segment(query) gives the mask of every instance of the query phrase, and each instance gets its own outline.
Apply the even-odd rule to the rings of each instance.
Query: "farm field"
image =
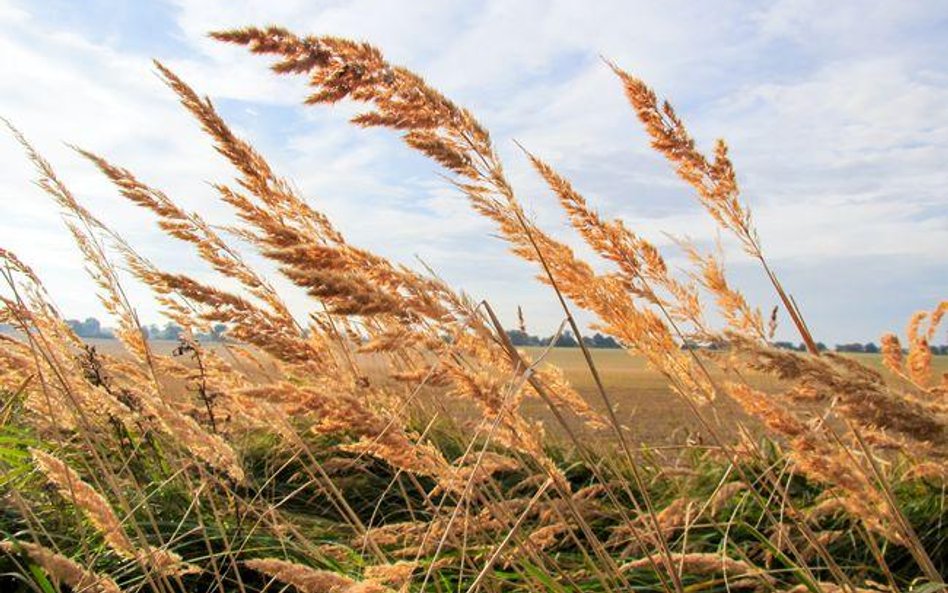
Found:
[[[670,389],[667,380],[659,373],[649,368],[643,359],[618,349],[590,349],[591,354],[621,423],[625,426],[632,442],[653,446],[681,445],[690,440],[708,443],[708,435],[704,434],[687,404]],[[559,367],[572,386],[600,413],[606,411],[580,348],[546,348],[528,347],[523,349],[531,359]],[[555,442],[568,447],[564,433],[544,403],[537,399],[529,399],[522,404],[526,417],[541,420]],[[755,420],[742,412],[738,406],[717,404],[712,417],[723,434],[735,434],[736,420],[752,428],[759,428]],[[477,409],[462,399],[452,397],[450,406],[452,419],[462,422],[479,417]],[[843,355],[891,378],[891,374],[882,363],[882,356],[877,354],[848,353]],[[611,431],[590,432],[573,416],[568,416],[571,429],[581,432],[598,443],[607,445],[615,439]],[[447,411],[436,403],[444,398],[440,390],[430,388],[419,401],[423,408],[422,416],[436,410]],[[105,354],[123,355],[120,342],[113,340],[89,339],[88,342]],[[748,382],[766,391],[774,390],[779,383],[765,374],[747,373]],[[151,344],[157,354],[168,355],[178,346],[178,342],[153,340]],[[932,360],[932,371],[937,376],[948,372],[948,356],[934,356]],[[382,377],[376,357],[364,357],[366,372],[371,376]],[[824,407],[817,405],[800,407],[809,414],[819,414]],[[213,343],[206,347],[221,354],[223,348]],[[703,353],[711,369],[715,368],[712,358]],[[718,370],[714,375],[718,381],[725,376]]]
[[[629,428],[632,439],[651,445],[680,444],[690,437],[698,437],[707,443],[708,435],[702,435],[692,413],[686,404],[671,391],[666,380],[658,373],[648,368],[644,360],[621,350],[593,349],[591,353],[601,375],[606,391],[615,404],[620,420]],[[544,360],[563,369],[571,384],[598,409],[602,408],[596,386],[580,349],[576,348],[556,348],[549,351]],[[734,430],[733,420],[738,419],[754,427],[754,421],[735,406],[717,406],[715,415],[725,430]],[[881,354],[845,354],[845,356],[886,374],[892,375],[883,367]],[[747,378],[750,383],[766,391],[773,390],[779,384],[767,375],[750,373]],[[948,373],[948,356],[937,356],[932,359],[932,370],[937,374]],[[530,403],[528,408],[555,427],[541,402]],[[543,349],[528,348],[530,355],[538,358]],[[821,407],[812,407],[812,413],[819,413]],[[718,372],[715,377],[720,379],[724,376]]]

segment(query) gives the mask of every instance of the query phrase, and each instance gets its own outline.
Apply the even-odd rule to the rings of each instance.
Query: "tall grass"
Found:
[[[234,182],[213,187],[240,222],[223,230],[105,157],[77,148],[131,202],[151,212],[165,234],[188,245],[235,289],[157,268],[84,206],[20,132],[9,126],[37,170],[38,184],[60,206],[102,303],[114,318],[124,355],[105,354],[83,343],[63,320],[38,276],[17,256],[0,248],[5,289],[0,320],[16,327],[18,336],[0,336],[0,447],[4,588],[26,591],[304,591],[701,591],[937,591],[947,570],[945,490],[948,462],[948,378],[933,378],[928,347],[948,305],[911,317],[906,358],[896,335],[884,337],[886,375],[841,356],[820,352],[801,313],[769,264],[723,140],[702,155],[675,110],[638,78],[609,63],[656,150],[667,158],[718,226],[734,235],[762,269],[809,353],[785,352],[771,346],[778,311],[766,317],[727,280],[721,255],[682,244],[694,267],[673,274],[659,249],[619,221],[604,219],[566,178],[533,152],[523,151],[584,241],[610,268],[603,274],[526,215],[488,133],[474,117],[405,68],[393,66],[371,45],[330,37],[299,37],[278,27],[214,32],[212,37],[273,57],[276,74],[305,76],[312,89],[308,106],[351,100],[368,106],[352,123],[392,129],[412,148],[439,163],[475,210],[492,221],[514,255],[534,264],[575,336],[584,333],[573,312],[584,309],[632,355],[644,358],[688,408],[711,442],[669,451],[650,449],[635,439],[635,426],[649,418],[621,418],[592,355],[579,340],[594,388],[589,399],[572,388],[561,371],[514,348],[488,302],[474,302],[427,271],[412,270],[354,245],[223,121],[211,103],[159,62],[155,68],[235,170]],[[143,335],[119,267],[153,291],[167,316],[186,329],[175,355],[158,354]],[[307,318],[292,315],[280,292],[243,255],[248,251],[271,261],[278,273],[312,297]],[[526,399],[541,399],[567,441],[556,447],[523,408]],[[724,432],[716,417],[736,402],[754,421]],[[219,322],[228,327],[224,344],[211,349],[192,337]],[[779,386],[763,392],[747,377],[763,372]],[[457,413],[456,401],[476,410],[475,418]],[[684,344],[727,345],[710,353]]]

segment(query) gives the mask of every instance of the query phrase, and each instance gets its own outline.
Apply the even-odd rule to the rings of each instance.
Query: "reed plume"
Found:
[[[105,497],[82,479],[79,474],[64,462],[38,449],[32,449],[31,453],[37,466],[64,498],[72,502],[89,520],[112,550],[124,558],[144,562],[160,572],[182,574],[198,571],[197,567],[184,564],[178,555],[166,550],[146,545],[142,547],[135,546],[126,533],[121,521]]]
[[[40,566],[54,581],[63,583],[68,586],[74,591],[92,593],[121,593],[119,586],[110,578],[87,569],[75,561],[65,556],[38,544],[17,540],[12,541],[0,541],[0,550],[10,554],[23,553],[33,562]]]
[[[45,452],[35,449],[31,452],[37,466],[65,499],[70,501],[83,513],[102,535],[107,544],[118,554],[127,558],[134,558],[137,550],[126,534],[120,520],[105,497],[84,481],[75,471],[62,461]]]
[[[380,584],[370,581],[359,582],[340,574],[324,570],[318,570],[299,564],[277,559],[269,558],[249,560],[245,562],[247,566],[280,582],[291,585],[303,593],[382,593],[392,590]]]
[[[667,100],[660,103],[654,91],[641,80],[611,64],[613,70],[623,84],[626,96],[652,140],[652,146],[674,164],[678,175],[696,190],[700,203],[720,226],[732,232],[749,255],[759,261],[811,354],[819,356],[819,350],[795,303],[786,292],[764,257],[760,242],[749,208],[742,202],[734,168],[729,156],[727,144],[721,138],[716,142],[711,159],[697,150],[695,142],[672,106]]]

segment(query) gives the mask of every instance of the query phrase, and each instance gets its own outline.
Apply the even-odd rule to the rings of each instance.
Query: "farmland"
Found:
[[[604,387],[631,439],[649,446],[681,445],[690,439],[701,439],[707,442],[709,435],[703,433],[689,406],[670,389],[668,380],[655,370],[649,369],[645,360],[620,349],[590,349],[594,363],[602,378]],[[581,349],[528,347],[523,350],[533,360],[560,368],[570,383],[593,407],[602,412],[601,398]],[[525,415],[542,421],[553,438],[563,444],[564,434],[545,404],[537,399],[526,401],[523,407]],[[715,419],[732,434],[738,422],[756,426],[752,418],[743,413],[739,406],[718,403],[715,410]],[[429,389],[417,401],[423,415],[435,411],[447,414],[445,409],[436,404],[444,398],[443,390]],[[478,417],[477,409],[462,398],[451,398],[451,416],[459,422]],[[879,354],[844,354],[848,358],[891,377]],[[747,378],[751,383],[767,392],[778,388],[779,382],[763,373],[750,373]],[[87,341],[105,354],[123,356],[120,341],[93,339]],[[374,378],[384,380],[384,373],[376,356],[365,356],[361,362],[367,373]],[[179,343],[159,340],[152,342],[155,352],[169,356]],[[933,357],[932,370],[937,376],[948,372],[948,356]],[[614,438],[608,431],[588,433],[587,437],[608,443]],[[821,406],[803,407],[811,414],[819,414],[824,410]],[[582,424],[571,418],[570,428],[584,432]],[[209,344],[208,349],[223,353],[227,350],[216,344]],[[702,352],[710,367],[714,368],[714,358]],[[727,375],[719,370],[713,375],[720,380]]]

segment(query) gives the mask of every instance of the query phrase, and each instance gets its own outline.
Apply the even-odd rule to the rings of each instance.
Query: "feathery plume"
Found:
[[[341,574],[324,570],[315,569],[299,564],[272,558],[256,559],[244,561],[245,565],[280,582],[291,585],[303,593],[384,593],[392,590],[382,585],[369,581],[358,582]]]
[[[759,261],[811,354],[818,356],[819,350],[795,303],[785,291],[764,257],[759,238],[748,207],[742,203],[733,165],[728,154],[727,144],[720,138],[716,143],[711,160],[696,149],[695,142],[668,100],[659,103],[656,93],[640,79],[611,64],[609,65],[622,82],[626,96],[652,140],[652,146],[675,165],[678,175],[696,190],[700,203],[720,226],[731,231],[738,239],[747,253]]]
[[[882,336],[881,341],[881,349],[884,365],[895,374],[902,375],[905,373],[902,347],[897,336],[890,333]]]
[[[765,574],[761,569],[741,560],[730,558],[723,554],[711,553],[672,553],[672,562],[677,565],[683,574],[695,574],[699,575],[722,574],[733,576],[739,576],[754,575],[769,581],[773,579]],[[660,564],[657,557],[652,559],[644,558],[634,560],[623,565],[620,569],[624,571],[635,569],[650,568]]]
[[[136,549],[126,534],[119,519],[106,499],[91,486],[81,479],[78,473],[62,461],[38,449],[30,449],[31,453],[37,466],[51,483],[54,484],[62,497],[70,501],[81,510],[101,534],[108,545],[121,556],[128,558],[136,558]]]
[[[83,513],[102,535],[105,541],[114,552],[127,559],[136,559],[164,574],[186,574],[200,571],[197,567],[183,563],[178,555],[163,549],[146,546],[142,549],[138,549],[127,536],[120,520],[106,499],[91,486],[82,480],[78,473],[62,461],[38,449],[31,449],[30,451],[37,466],[65,499],[69,500]]]
[[[16,541],[0,541],[0,550],[10,554],[23,553],[39,566],[54,580],[69,586],[73,591],[87,593],[121,593],[119,586],[110,578],[87,569],[73,560],[43,546],[33,543],[15,540]]]

